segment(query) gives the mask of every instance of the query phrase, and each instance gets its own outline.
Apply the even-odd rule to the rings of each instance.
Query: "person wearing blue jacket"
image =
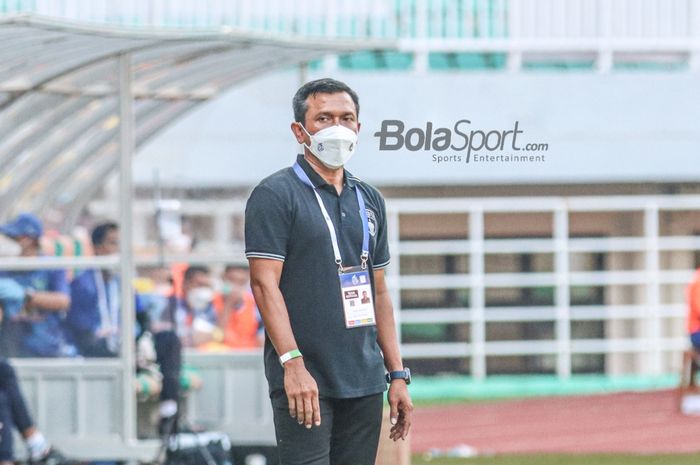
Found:
[[[64,313],[70,306],[69,287],[65,269],[41,269],[34,270],[0,271],[0,279],[10,279],[22,288],[24,299],[20,313],[15,306],[6,306],[3,311],[5,318],[3,336],[11,335],[12,341],[8,345],[13,350],[5,356],[48,357],[75,356],[75,348],[66,341],[64,330]],[[20,247],[22,257],[43,257],[39,238],[43,235],[43,224],[38,217],[30,213],[22,213],[9,222],[0,226],[0,233],[15,241]]]
[[[68,331],[80,354],[86,357],[113,357],[118,355],[120,344],[121,309],[120,304],[120,283],[119,276],[110,270],[88,269],[81,272],[75,277],[70,286],[71,306],[66,319]],[[100,256],[117,254],[119,247],[119,231],[116,223],[108,222],[99,225],[92,230],[91,238],[95,255]]]

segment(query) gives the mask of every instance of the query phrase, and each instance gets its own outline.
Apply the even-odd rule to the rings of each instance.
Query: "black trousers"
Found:
[[[6,394],[0,390],[0,462],[9,461],[14,461],[13,436],[13,424],[9,400]]]
[[[9,461],[13,459],[12,430],[14,426],[18,431],[23,432],[34,425],[24,398],[21,393],[15,371],[11,365],[4,359],[0,359],[0,423],[2,426],[0,429],[0,460],[5,461]]]
[[[98,338],[92,330],[71,330],[71,335],[80,355],[90,358],[103,358],[116,357],[120,354],[111,351],[108,347],[107,340],[106,338]]]
[[[381,427],[383,403],[383,393],[358,398],[342,399],[320,398],[321,418],[321,426],[315,426],[309,429],[290,416],[286,394],[282,391],[276,391],[271,395],[279,456],[281,465],[374,465],[376,457]]]
[[[154,343],[157,359],[163,379],[163,383],[160,400],[179,400],[180,386],[180,378],[182,363],[182,348],[181,343],[177,335],[174,331],[165,331],[154,334]]]
[[[11,412],[14,424],[18,431],[22,432],[34,425],[25,401],[21,393],[14,368],[4,359],[0,359],[0,389],[6,396]]]

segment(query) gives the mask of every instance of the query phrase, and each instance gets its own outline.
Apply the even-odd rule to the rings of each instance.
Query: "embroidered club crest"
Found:
[[[376,216],[373,210],[366,208],[366,210],[368,221],[368,229],[371,236],[375,236],[376,234],[376,226],[377,228],[376,222],[377,224]]]

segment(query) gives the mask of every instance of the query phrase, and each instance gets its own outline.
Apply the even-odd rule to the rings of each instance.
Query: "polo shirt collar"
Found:
[[[319,175],[305,158],[303,154],[297,154],[297,161],[303,170],[307,175],[315,188],[328,184],[323,177]],[[344,185],[354,188],[358,180],[348,171],[344,168]]]

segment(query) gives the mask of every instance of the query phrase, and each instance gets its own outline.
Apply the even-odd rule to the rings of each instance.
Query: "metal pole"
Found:
[[[79,268],[81,269],[92,268],[113,270],[117,270],[120,265],[118,258],[109,256],[73,257],[55,257],[2,257],[0,264],[0,271],[29,271],[34,270]]]
[[[660,291],[661,285],[660,272],[659,222],[659,206],[651,201],[645,209],[644,215],[645,245],[646,249],[645,258],[645,265],[647,278],[646,287],[646,304],[647,312],[646,325],[647,329],[643,336],[648,342],[648,359],[644,360],[648,373],[656,377],[663,373],[663,340]]]
[[[401,309],[402,311],[401,293],[400,270],[401,245],[400,242],[400,211],[395,209],[390,209],[388,215],[388,230],[389,244],[391,255],[391,263],[387,269],[387,277],[389,278],[391,299],[393,304],[395,324],[400,347],[402,343]]]
[[[299,85],[300,87],[304,85],[308,80],[308,62],[304,61],[299,64],[299,69],[298,67],[299,75],[298,73],[299,81]]]
[[[470,294],[471,320],[470,324],[471,340],[471,375],[474,380],[483,381],[487,375],[486,352],[486,313],[485,308],[486,304],[485,297],[485,251],[484,238],[485,234],[484,217],[484,211],[482,206],[473,206],[469,212],[469,241],[470,249],[469,254],[471,282]]]
[[[570,278],[569,249],[568,245],[569,239],[569,213],[568,206],[564,203],[553,211],[554,225],[553,238],[555,245],[555,270],[556,278],[555,297],[556,315],[555,330],[557,345],[557,374],[560,380],[566,380],[570,378],[572,371],[570,306]]]
[[[132,176],[132,159],[135,148],[131,58],[130,54],[120,54],[119,59],[119,132],[120,156],[119,185],[120,225],[120,264],[122,324],[121,341],[121,357],[123,365],[123,439],[126,443],[136,440],[136,415],[135,392],[133,383],[134,371],[134,339],[135,301],[132,288],[134,272],[133,264],[132,210],[133,193]]]
[[[163,268],[165,265],[165,242],[162,224],[163,218],[161,189],[159,171],[155,169],[154,176],[154,194],[155,214],[157,235],[159,267]]]

